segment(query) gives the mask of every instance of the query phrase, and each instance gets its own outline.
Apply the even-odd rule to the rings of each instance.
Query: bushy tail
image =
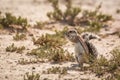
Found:
[[[86,44],[88,48],[90,54],[94,56],[95,57],[99,56],[98,55],[98,52],[95,46],[89,41],[87,41]]]
[[[81,34],[81,37],[86,41],[88,41],[92,39],[96,39],[101,40],[101,38],[97,35],[93,33],[87,32],[85,32]]]

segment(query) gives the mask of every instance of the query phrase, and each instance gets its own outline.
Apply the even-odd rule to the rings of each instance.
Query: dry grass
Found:
[[[68,53],[68,51],[66,51],[61,48],[47,48],[43,46],[44,47],[36,48],[38,49],[33,49],[32,51],[27,54],[30,55],[34,55],[42,59],[48,59],[48,61],[57,62],[71,61],[74,61],[74,58],[72,54]]]
[[[110,53],[113,55],[111,59],[112,60],[108,60],[102,56],[100,57],[102,58],[96,59],[92,64],[91,62],[90,67],[86,68],[83,69],[90,70],[92,72],[93,72],[97,75],[95,76],[101,77],[105,75],[110,74],[109,76],[105,77],[105,80],[107,79],[108,80],[119,80],[120,78],[120,71],[119,73],[120,69],[120,50],[119,49],[115,49]]]
[[[44,74],[60,74],[64,75],[68,73],[66,68],[64,67],[51,67],[53,68],[48,68],[47,71],[43,71]]]
[[[28,71],[24,76],[24,80],[40,80],[40,76],[37,72],[37,74],[33,72],[32,73],[31,75]]]
[[[30,60],[26,59],[22,58],[23,59],[18,60],[18,64],[25,65],[29,64],[33,64],[43,62],[45,61],[38,59],[28,59]]]
[[[13,39],[16,41],[22,40],[26,40],[27,39],[25,34],[23,34],[17,33],[14,37],[13,35]]]

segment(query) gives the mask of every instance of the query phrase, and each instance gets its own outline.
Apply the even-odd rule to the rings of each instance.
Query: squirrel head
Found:
[[[76,30],[72,29],[69,30],[65,33],[67,34],[65,34],[68,39],[72,42],[77,42],[78,40],[78,34]]]

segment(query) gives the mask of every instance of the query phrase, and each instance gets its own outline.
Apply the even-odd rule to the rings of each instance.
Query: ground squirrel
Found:
[[[92,33],[87,33],[89,32],[83,33],[79,36],[76,30],[72,29],[70,31],[69,29],[66,33],[66,36],[70,41],[74,43],[75,47],[75,55],[76,59],[79,64],[79,65],[83,65],[84,61],[83,55],[86,54],[90,54],[90,53],[96,57],[97,57],[98,52],[97,51],[95,47],[92,43],[88,42],[92,39],[96,39],[96,38],[100,40],[100,37]]]

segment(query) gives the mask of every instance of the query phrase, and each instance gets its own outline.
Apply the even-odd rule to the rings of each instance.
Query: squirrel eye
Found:
[[[69,33],[77,33],[74,31],[69,31]]]
[[[71,33],[74,31],[69,31]]]

